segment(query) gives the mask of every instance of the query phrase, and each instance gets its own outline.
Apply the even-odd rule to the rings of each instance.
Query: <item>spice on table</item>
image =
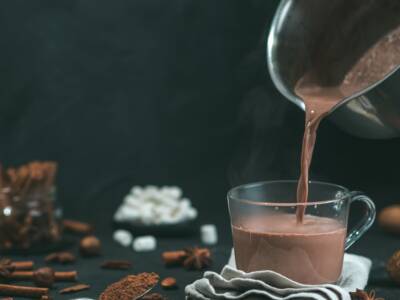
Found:
[[[77,272],[75,271],[53,272],[55,271],[51,268],[44,267],[46,268],[41,268],[34,271],[16,271],[12,272],[2,278],[9,280],[33,280],[37,285],[42,286],[51,286],[52,282],[57,281],[76,281],[77,277]]]
[[[80,251],[83,256],[96,256],[100,255],[101,251],[101,244],[100,240],[96,237],[92,235],[82,238],[80,242],[80,248],[79,246]]]
[[[94,229],[93,226],[87,223],[69,219],[64,219],[63,222],[62,221],[65,230],[74,233],[86,235],[92,233]]]
[[[183,262],[187,256],[187,255],[186,251],[182,250],[177,250],[179,251],[167,251],[162,253],[162,259],[165,265],[168,266],[175,266],[182,265]]]
[[[106,261],[101,264],[101,268],[106,269],[122,270],[126,270],[132,267],[132,263],[130,261],[126,260],[109,260],[107,261]]]
[[[396,204],[398,205],[393,205],[386,207],[383,209],[381,211],[378,215],[378,223],[380,227],[389,232],[397,234],[400,234],[400,205]]]
[[[0,284],[0,295],[5,296],[17,296],[34,298],[38,298],[42,296],[48,295],[49,289],[47,288],[38,287],[24,286],[14,285],[4,284]]]
[[[137,275],[129,275],[114,283],[108,286],[99,297],[99,300],[130,300],[135,299],[143,295],[150,290],[157,284],[159,280],[159,276],[155,273],[141,273]]]
[[[9,276],[10,273],[16,269],[11,265],[11,260],[9,259],[1,259],[0,262],[0,277],[4,277]]]
[[[389,275],[389,276],[395,283],[400,284],[400,250],[398,250],[390,257],[386,265],[386,269]]]
[[[78,292],[85,290],[90,289],[90,285],[84,284],[77,284],[72,286],[70,286],[62,289],[58,292],[61,294],[73,293]]]
[[[365,291],[357,289],[356,292],[350,292],[351,299],[354,300],[385,300],[382,298],[376,298],[375,296],[375,292],[376,291],[372,290],[368,293]]]
[[[190,247],[184,250],[169,251],[162,253],[162,260],[166,266],[183,266],[187,269],[192,270],[201,270],[211,265],[212,262],[211,257],[211,251],[207,248]]]
[[[34,266],[34,262],[32,261],[11,261],[11,266],[12,266],[14,270],[32,270]]]
[[[34,263],[31,261],[25,261],[15,262],[10,259],[6,258],[2,258],[1,260],[0,258],[0,277],[4,277],[8,276],[10,272],[12,272],[16,270],[31,270],[33,267]]]
[[[76,258],[75,255],[70,252],[65,251],[63,252],[58,252],[52,253],[48,255],[45,257],[45,261],[49,263],[52,262],[64,264],[72,263],[75,262]]]
[[[177,282],[175,278],[171,277],[168,277],[164,279],[161,282],[161,286],[165,289],[176,289],[177,287]]]
[[[162,295],[158,293],[151,293],[146,295],[139,299],[142,300],[167,300],[167,298]]]
[[[187,256],[183,262],[183,265],[186,269],[191,270],[201,270],[205,268],[210,266],[212,262],[211,259],[211,254],[210,250],[206,248],[201,248],[194,247],[186,249]]]
[[[53,269],[45,267],[46,268],[41,268],[37,270],[33,273],[33,280],[35,284],[36,285],[42,287],[52,287],[53,284],[55,280],[55,273]]]

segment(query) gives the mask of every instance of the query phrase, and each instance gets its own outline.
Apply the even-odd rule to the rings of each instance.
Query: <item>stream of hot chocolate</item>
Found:
[[[389,73],[400,65],[400,26],[399,26],[380,39],[360,57],[356,63],[344,75],[342,82],[335,86],[329,87],[318,85],[319,76],[310,72],[304,75],[297,83],[295,89],[295,93],[304,101],[306,114],[305,121],[305,128],[302,147],[301,160],[301,173],[298,184],[297,191],[297,202],[305,205],[299,205],[297,211],[297,222],[302,222],[304,217],[308,195],[309,170],[316,140],[317,130],[322,119],[327,116],[334,106],[338,104],[346,98],[351,96],[384,78]]]
[[[316,140],[317,132],[319,125],[322,120],[334,106],[344,99],[344,96],[341,92],[340,88],[321,88],[317,86],[311,86],[304,81],[301,80],[296,87],[296,92],[303,100],[305,104],[305,127],[303,139],[301,158],[301,174],[298,182],[297,193],[297,202],[307,204],[308,194],[309,170]],[[302,223],[306,206],[299,205],[297,211],[297,221]]]

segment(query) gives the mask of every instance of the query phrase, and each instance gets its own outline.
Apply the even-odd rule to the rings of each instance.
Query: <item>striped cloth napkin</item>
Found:
[[[261,271],[246,273],[236,269],[233,252],[232,253],[228,265],[225,266],[220,274],[208,271],[204,273],[204,277],[185,287],[186,299],[195,300],[225,299],[234,300],[244,299],[249,300],[263,299],[268,300],[350,300],[349,292],[357,289],[363,289],[367,284],[372,263],[368,258],[352,254],[345,254],[342,274],[337,284],[310,285],[306,285],[293,281],[282,275],[272,271]]]

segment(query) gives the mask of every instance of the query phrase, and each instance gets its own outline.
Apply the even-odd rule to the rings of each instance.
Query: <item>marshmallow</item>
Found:
[[[140,203],[138,197],[135,196],[131,194],[127,195],[124,199],[124,203],[129,206],[136,208],[140,206]]]
[[[137,237],[133,242],[133,249],[138,252],[142,252],[155,250],[156,248],[156,240],[154,236],[153,236],[147,235],[149,236],[145,236]]]
[[[143,189],[139,186],[134,186],[133,188],[132,186],[131,193],[131,194],[135,196],[140,197],[143,192]]]
[[[122,214],[120,209],[118,209],[115,213],[113,219],[115,220],[113,221],[120,222],[124,221],[124,216]]]
[[[152,224],[153,222],[154,217],[151,210],[152,209],[146,208],[142,210],[141,209],[140,215],[140,220],[143,224],[148,225]]]
[[[177,199],[181,197],[182,195],[182,190],[178,187],[170,187],[168,188],[167,189],[167,194],[171,196],[172,198],[176,198]]]
[[[129,231],[120,229],[121,230],[116,230],[113,234],[113,238],[116,242],[125,247],[127,247],[132,244],[132,239],[133,239],[132,235]]]
[[[217,229],[215,225],[209,224],[205,224],[207,225],[202,225],[200,230],[201,234],[201,238],[202,242],[203,243],[207,245],[214,245],[218,242],[218,238]]]
[[[191,208],[187,211],[187,215],[188,219],[195,219],[197,217],[198,213],[196,209],[195,208]]]
[[[119,209],[119,213],[121,214],[122,218],[127,219],[135,219],[139,217],[140,215],[138,209],[133,208],[129,206],[121,206]]]

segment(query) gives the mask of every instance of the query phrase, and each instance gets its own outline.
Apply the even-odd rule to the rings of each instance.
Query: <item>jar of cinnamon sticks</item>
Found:
[[[56,190],[54,182],[57,170],[57,164],[54,162],[40,162],[34,161],[16,168],[0,169],[0,250],[20,249],[28,251],[31,247],[60,241],[62,232],[61,223],[61,210],[57,206],[55,201],[56,195]]]

